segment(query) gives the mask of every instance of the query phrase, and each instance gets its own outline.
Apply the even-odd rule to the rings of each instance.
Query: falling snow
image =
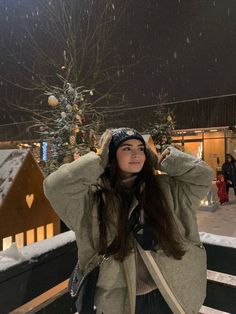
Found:
[[[156,2],[142,3],[138,6],[131,6],[121,24],[111,22],[109,36],[113,30],[111,25],[121,25],[125,30],[120,36],[110,36],[109,48],[114,52],[116,68],[114,74],[118,78],[122,78],[127,82],[127,86],[142,85],[146,95],[151,97],[146,102],[153,103],[151,90],[158,86],[156,94],[163,88],[171,99],[195,97],[196,93],[212,95],[217,90],[222,94],[229,84],[222,85],[220,81],[210,84],[205,83],[213,80],[216,67],[222,77],[234,60],[235,51],[234,30],[236,26],[235,5],[222,4],[222,11],[216,1],[202,2],[202,13],[180,0],[174,2],[171,11]],[[8,24],[5,41],[9,47],[13,45],[7,56],[1,56],[1,72],[9,68],[9,56],[13,55],[14,64],[18,64],[19,70],[24,64],[28,67],[31,62],[31,56],[37,55],[28,50],[30,43],[30,36],[25,30],[26,25],[31,26],[30,31],[39,36],[36,41],[40,48],[41,44],[40,39],[45,38],[41,45],[46,53],[52,53],[52,58],[63,57],[63,48],[58,49],[57,41],[60,36],[53,41],[47,42],[46,38],[52,38],[46,35],[46,26],[51,24],[53,16],[52,14],[49,21],[42,26],[42,21],[45,17],[45,11],[37,6],[33,6],[34,0],[26,0],[32,3],[32,9],[22,10],[19,17],[12,16],[12,9],[9,4],[3,7],[2,25]],[[82,25],[87,21],[90,12],[86,6],[82,11],[82,20],[77,30],[82,39],[84,29]],[[120,21],[117,11],[118,6],[111,2],[109,8],[109,17],[114,21]],[[127,98],[136,103],[142,93],[141,90],[134,94],[128,87],[128,93]],[[232,51],[232,58],[222,50],[222,44],[227,41],[227,51]],[[53,12],[56,1],[48,0],[49,12]],[[201,64],[201,74],[204,79],[199,81],[197,74],[199,64]],[[145,73],[145,81],[137,82],[136,78],[141,79],[137,73]],[[36,77],[31,70],[28,79],[34,81]],[[138,70],[127,66],[128,62],[138,66]],[[35,66],[40,67],[39,63],[35,59]],[[181,74],[181,79],[176,74],[179,70]],[[74,20],[74,13],[69,18]],[[21,21],[26,24],[21,28]],[[190,22],[189,13],[193,17]],[[127,91],[121,90],[121,95]],[[184,88],[188,82],[188,89]],[[60,59],[59,70],[62,64]],[[108,62],[114,62],[110,58]],[[136,16],[141,17],[137,20]]]

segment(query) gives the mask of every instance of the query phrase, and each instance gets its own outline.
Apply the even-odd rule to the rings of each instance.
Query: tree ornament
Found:
[[[72,107],[69,103],[67,106],[66,104],[66,108],[68,112],[72,112]]]
[[[39,130],[41,131],[39,132],[43,132],[48,128],[46,126],[40,126]]]
[[[73,107],[73,111],[76,112],[80,109],[79,108],[77,104],[74,104]]]
[[[59,104],[59,100],[53,95],[50,95],[48,98],[48,104],[53,107],[55,107]]]
[[[74,146],[76,143],[76,136],[74,135],[70,135],[69,141],[71,146]]]
[[[82,124],[82,117],[79,115],[77,113],[75,117],[77,121],[81,124]]]
[[[167,117],[167,122],[170,123],[174,120],[173,119],[170,113]]]
[[[72,130],[73,134],[74,132],[75,134],[80,132],[80,129],[77,124]]]
[[[61,112],[61,118],[65,119],[67,115],[66,112]]]

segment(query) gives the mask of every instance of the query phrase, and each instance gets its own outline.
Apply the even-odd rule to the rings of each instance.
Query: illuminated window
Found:
[[[10,237],[3,238],[3,250],[5,250],[9,248],[12,244],[12,236],[8,236]]]
[[[45,239],[44,228],[44,226],[39,226],[41,227],[37,227],[37,241],[40,241]]]
[[[24,246],[24,233],[22,232],[23,233],[19,233],[15,235],[15,241],[18,248],[20,248]]]
[[[46,227],[46,237],[47,239],[53,237],[53,223],[49,223],[51,224],[47,224]]]
[[[30,229],[32,230],[28,230],[26,233],[27,243],[27,245],[31,244],[35,242],[34,229]]]

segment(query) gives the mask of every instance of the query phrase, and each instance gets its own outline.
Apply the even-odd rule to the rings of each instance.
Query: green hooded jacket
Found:
[[[137,245],[131,253],[127,256],[123,262],[118,261],[111,257],[101,265],[96,291],[95,302],[97,313],[112,314],[135,314],[136,286],[136,257],[137,248],[157,286],[171,309],[175,313],[197,314],[204,301],[206,293],[206,252],[200,241],[197,225],[195,212],[211,187],[212,179],[212,169],[203,161],[182,152],[171,146],[169,146],[170,154],[157,166],[164,174],[156,175],[161,189],[165,195],[169,205],[173,212],[181,233],[186,241],[187,252],[181,260],[166,256],[161,249],[155,252],[144,251]],[[99,231],[97,211],[96,184],[104,170],[101,164],[100,157],[92,152],[71,163],[64,165],[45,179],[44,184],[45,195],[59,216],[75,234],[78,247],[78,257],[81,270],[85,270],[98,251]],[[108,243],[112,241],[115,235],[115,229],[108,225]],[[130,209],[130,214],[138,202],[135,198]]]

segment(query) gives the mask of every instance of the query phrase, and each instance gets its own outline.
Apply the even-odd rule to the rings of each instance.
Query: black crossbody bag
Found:
[[[75,301],[76,308],[79,314],[94,314],[94,301],[97,282],[99,274],[100,267],[104,261],[106,261],[112,255],[114,244],[115,246],[116,238],[108,247],[106,253],[103,255],[97,255],[93,257],[86,270],[84,273],[82,273],[79,266],[79,262],[78,261],[70,277],[68,286],[69,292],[71,296]]]

